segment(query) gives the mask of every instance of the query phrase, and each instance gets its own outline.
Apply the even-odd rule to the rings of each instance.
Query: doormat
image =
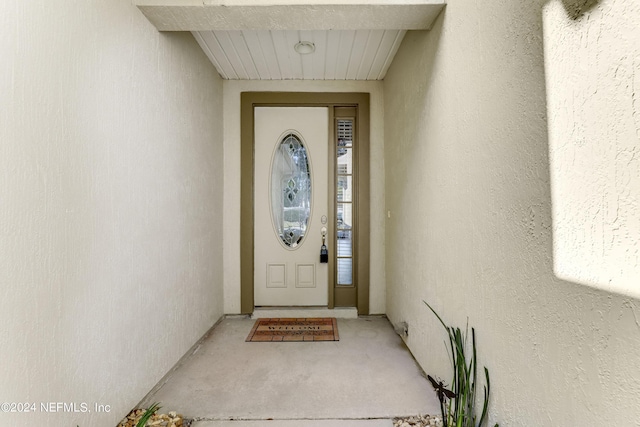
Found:
[[[267,318],[263,319],[258,319],[245,342],[271,342],[294,341],[298,342],[302,341],[306,342],[315,341],[339,341],[337,322],[336,318]]]

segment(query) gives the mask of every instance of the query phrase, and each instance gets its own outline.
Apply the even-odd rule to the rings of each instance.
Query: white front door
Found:
[[[328,230],[328,138],[328,107],[255,107],[254,130],[255,139],[254,165],[254,297],[256,306],[328,306],[328,264],[319,262],[323,230]]]

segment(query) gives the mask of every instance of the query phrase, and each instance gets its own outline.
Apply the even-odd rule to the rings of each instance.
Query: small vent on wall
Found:
[[[408,323],[406,322],[400,322],[394,326],[394,329],[397,334],[404,339],[408,338]]]

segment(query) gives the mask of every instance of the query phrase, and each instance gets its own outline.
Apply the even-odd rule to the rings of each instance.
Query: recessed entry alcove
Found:
[[[262,0],[134,0],[135,4],[159,31],[170,32],[189,31],[226,84],[223,120],[227,129],[225,139],[225,158],[232,159],[241,142],[239,130],[247,127],[247,115],[239,111],[236,97],[249,93],[283,93],[314,94],[295,105],[287,101],[286,105],[326,107],[331,109],[329,123],[334,127],[334,108],[357,107],[357,103],[344,103],[344,97],[325,96],[320,104],[318,94],[371,94],[376,91],[373,86],[384,79],[407,32],[429,30],[445,6],[445,0],[350,0],[346,1]],[[369,229],[368,193],[363,183],[370,181],[368,169],[341,170],[345,165],[329,165],[330,186],[329,199],[335,198],[327,212],[317,212],[317,219],[310,215],[308,221],[314,221],[326,215],[327,240],[329,244],[328,285],[323,280],[325,266],[301,262],[306,268],[282,267],[282,260],[265,261],[255,253],[255,233],[249,233],[248,221],[260,215],[241,216],[248,209],[252,209],[254,202],[238,196],[256,189],[244,186],[230,191],[225,218],[241,217],[239,223],[225,219],[225,242],[240,241],[237,251],[229,246],[229,253],[238,253],[239,259],[229,256],[225,262],[225,283],[241,283],[240,288],[225,286],[228,302],[225,311],[251,313],[253,308],[265,306],[250,296],[261,287],[262,279],[248,280],[246,270],[264,272],[268,289],[328,287],[327,307],[356,307],[360,314],[383,312],[385,288],[382,254],[373,254],[375,272],[369,274],[369,245],[362,243],[371,239],[373,250],[383,250],[384,226]],[[227,165],[235,164],[241,172],[227,171],[225,182],[248,182],[246,168],[253,161],[238,152]],[[316,224],[310,233],[312,240],[295,235],[296,247],[288,248],[293,255],[299,245],[313,246],[318,233]],[[379,109],[371,112],[372,131],[381,142],[383,129],[376,126],[384,120]],[[357,129],[366,122],[344,112],[344,120],[353,124],[356,138],[366,133]],[[352,156],[339,156],[344,151],[351,154],[351,148],[334,147],[333,155],[339,163]],[[330,138],[339,145],[350,139],[341,137],[336,126],[330,133]],[[383,191],[385,179],[375,176],[371,185],[373,190]],[[360,155],[363,162],[369,152],[355,146],[353,162]],[[354,199],[338,200],[353,191]],[[375,205],[370,210],[381,211],[383,206]],[[268,101],[265,106],[284,105]],[[372,85],[355,87],[353,82]],[[372,104],[382,102],[382,98],[374,98]],[[357,115],[370,113],[363,109]]]

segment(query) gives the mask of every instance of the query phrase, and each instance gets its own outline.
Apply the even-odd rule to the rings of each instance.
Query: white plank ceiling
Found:
[[[406,32],[406,30],[215,30],[213,31],[193,31],[194,36],[223,79],[240,80],[379,80],[383,79],[395,55]],[[309,41],[315,43],[315,53],[303,55],[299,54],[294,50],[294,45],[300,41]]]

